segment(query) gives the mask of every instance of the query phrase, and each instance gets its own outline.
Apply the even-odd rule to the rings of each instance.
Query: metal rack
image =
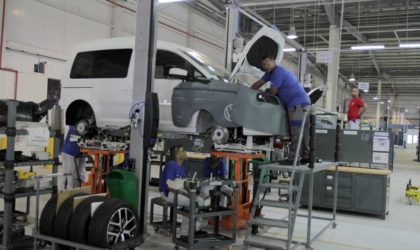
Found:
[[[172,239],[176,246],[175,248],[183,247],[187,249],[196,249],[214,247],[225,247],[235,243],[236,239],[237,208],[238,202],[238,189],[235,181],[227,180],[216,181],[208,180],[201,183],[193,182],[191,186],[186,180],[185,186],[187,191],[186,195],[189,199],[190,203],[188,209],[182,209],[178,208],[178,195],[183,195],[182,191],[174,190],[175,194],[174,203],[174,219],[179,215],[186,216],[189,220],[189,231],[188,238],[183,239],[181,238],[177,238],[176,227],[176,219],[173,220],[172,229]],[[215,186],[219,188],[223,185],[230,185],[234,186],[233,195],[232,208],[223,207],[221,206],[216,211],[207,211],[197,208],[196,203],[197,191],[200,186],[205,186],[208,185]],[[213,232],[214,233],[198,237],[195,234],[195,220],[201,218],[213,218]],[[233,217],[233,225],[231,237],[220,234],[219,230],[220,228],[219,218],[223,216],[229,216]]]
[[[39,204],[40,204],[39,199],[42,193],[39,189],[40,181],[45,178],[56,178],[62,176],[69,175],[71,174],[49,174],[51,175],[37,176],[33,178],[36,180],[36,203],[35,222],[35,226],[33,230],[33,249],[39,249],[38,243],[44,241],[42,242],[47,242],[51,243],[51,249],[54,250],[58,249],[59,245],[64,246],[68,246],[76,250],[105,250],[110,248],[101,248],[83,244],[67,240],[45,235],[40,234],[39,229],[39,215],[40,211]],[[135,237],[124,242],[113,246],[112,249],[119,250],[127,249],[131,249],[141,244],[144,240],[140,237]]]
[[[32,243],[32,238],[25,235],[19,235],[19,237],[12,237],[12,227],[15,222],[14,214],[15,200],[17,198],[35,196],[35,190],[20,193],[16,193],[13,186],[14,174],[14,168],[22,166],[43,165],[53,164],[52,172],[56,174],[59,162],[58,158],[59,146],[59,138],[61,134],[61,110],[59,105],[55,105],[55,126],[52,132],[54,136],[54,145],[53,158],[52,160],[36,161],[16,162],[15,155],[15,141],[16,135],[26,135],[28,131],[16,129],[16,114],[19,103],[18,101],[10,100],[4,100],[8,107],[7,120],[7,128],[0,128],[0,134],[5,134],[7,137],[7,143],[6,158],[3,163],[5,170],[4,189],[0,197],[4,199],[3,226],[2,244],[1,244],[0,249],[22,249],[28,242]],[[46,194],[50,193],[57,194],[57,179],[53,177],[52,185],[52,189],[43,191],[40,193]]]

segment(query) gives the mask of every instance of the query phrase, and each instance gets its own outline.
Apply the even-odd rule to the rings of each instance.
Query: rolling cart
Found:
[[[173,190],[175,194],[174,205],[174,218],[177,218],[178,214],[189,218],[189,232],[188,237],[177,237],[176,228],[176,220],[173,220],[172,238],[175,245],[175,249],[179,249],[181,247],[192,250],[192,249],[196,249],[212,247],[229,247],[236,242],[236,229],[237,217],[238,195],[238,190],[236,182],[231,180],[215,180],[193,181],[186,180],[184,183],[184,189],[187,191],[181,190]],[[200,208],[196,206],[197,193],[200,187],[209,186],[207,185],[214,186],[218,192],[223,185],[229,185],[234,187],[233,194],[232,208],[229,208],[218,205],[217,207],[209,208]],[[205,235],[195,235],[195,220],[201,218],[213,218],[213,232]],[[220,234],[220,223],[219,219],[223,216],[232,216],[233,220],[233,224],[231,236]],[[190,203],[188,208],[178,208],[178,195],[186,195],[189,199]]]

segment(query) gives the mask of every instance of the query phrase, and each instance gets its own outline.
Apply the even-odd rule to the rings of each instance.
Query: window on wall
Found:
[[[411,135],[407,135],[407,143],[409,144],[413,144],[413,136]]]
[[[413,144],[418,144],[418,135],[414,135],[413,138]]]
[[[158,50],[156,54],[156,58],[155,77],[157,79],[169,79],[169,70],[172,68],[179,68],[188,71],[188,78],[190,79],[194,78],[195,79],[206,79],[204,75],[200,72],[189,62],[182,57],[175,53],[168,51],[162,50]]]
[[[131,57],[132,53],[132,49],[115,49],[111,50],[105,50],[93,51],[81,52],[77,54],[71,69],[70,78],[82,79],[83,78],[124,78],[127,76]]]

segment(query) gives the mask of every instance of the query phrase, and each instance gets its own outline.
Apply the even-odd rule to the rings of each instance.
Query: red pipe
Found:
[[[17,99],[18,81],[18,71],[14,69],[8,68],[3,67],[2,65],[3,49],[4,31],[5,14],[6,6],[6,0],[3,0],[2,20],[1,24],[0,43],[0,70],[8,71],[11,72],[15,73],[15,80],[14,97],[15,101]]]
[[[221,46],[214,43],[208,41],[195,35],[182,30],[173,26],[168,24],[161,21],[158,21],[158,23],[162,25],[172,29],[176,31],[184,34],[190,37],[194,38],[203,42],[224,50],[225,49]],[[114,2],[111,0],[105,0],[108,2],[122,8],[132,12],[135,13],[136,13],[136,11],[128,7],[118,3]]]

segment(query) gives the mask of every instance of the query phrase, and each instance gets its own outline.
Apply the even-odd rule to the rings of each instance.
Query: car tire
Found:
[[[106,201],[100,206],[96,210],[91,220],[89,227],[89,241],[90,245],[104,248],[108,248],[111,246],[116,244],[138,236],[139,232],[139,220],[136,211],[132,205],[128,202],[116,199],[111,199]]]
[[[74,198],[87,195],[86,193],[78,193],[73,195],[72,195],[65,200],[59,208],[57,212],[54,224],[54,236],[58,238],[64,239],[68,239],[69,225],[72,219],[73,214],[73,210]]]
[[[44,235],[53,236],[54,234],[54,225],[56,216],[57,200],[57,196],[53,196],[48,201],[44,207],[41,214],[39,224],[39,229],[41,234]]]
[[[82,201],[74,211],[72,219],[69,226],[69,240],[80,243],[84,244],[88,244],[88,238],[89,226],[91,219],[91,210],[90,208],[92,203],[105,201],[106,198],[102,196],[94,196],[86,198]]]

